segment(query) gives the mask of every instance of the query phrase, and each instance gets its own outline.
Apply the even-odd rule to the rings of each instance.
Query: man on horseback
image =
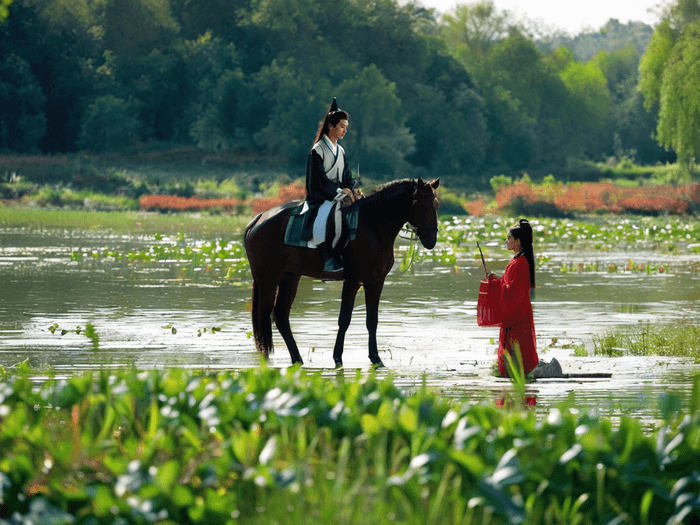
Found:
[[[357,292],[364,287],[369,358],[374,367],[384,366],[379,355],[377,336],[379,303],[385,280],[394,263],[394,243],[405,222],[414,227],[423,246],[431,250],[437,242],[438,223],[437,212],[439,179],[427,182],[420,178],[399,180],[384,185],[368,196],[356,202],[359,192],[354,190],[355,182],[347,166],[344,149],[337,143],[347,132],[349,114],[338,108],[335,97],[321,125],[308,159],[306,183],[307,196],[301,206],[296,200],[258,214],[245,229],[244,241],[253,279],[251,310],[255,345],[266,359],[273,350],[272,318],[289,351],[292,363],[304,364],[291,330],[290,313],[302,275],[318,279],[343,281],[342,297],[333,356],[335,367],[341,367],[345,336],[349,326]],[[335,255],[342,252],[344,261]]]
[[[349,113],[338,108],[335,97],[323,121],[318,130],[315,142],[309,154],[307,165],[305,202],[309,208],[305,213],[315,214],[312,231],[303,233],[301,238],[308,238],[308,248],[323,248],[326,255],[325,271],[331,272],[342,270],[342,263],[339,254],[341,248],[338,244],[341,233],[341,206],[346,206],[355,202],[356,196],[354,189],[356,182],[353,178],[346,161],[344,149],[338,142],[347,133]],[[334,218],[331,222],[333,229],[327,234],[330,216]],[[310,220],[304,223],[311,224]]]

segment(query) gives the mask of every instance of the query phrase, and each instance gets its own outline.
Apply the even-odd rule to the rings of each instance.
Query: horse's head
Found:
[[[416,230],[423,246],[427,249],[432,249],[435,245],[437,240],[438,222],[437,215],[438,201],[436,193],[440,181],[439,178],[429,182],[425,182],[419,177],[413,198],[413,202],[409,216],[408,221]]]

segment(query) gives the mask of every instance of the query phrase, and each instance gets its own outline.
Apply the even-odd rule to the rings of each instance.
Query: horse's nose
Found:
[[[436,244],[437,238],[437,231],[431,232],[420,236],[421,243],[427,250],[433,249]]]

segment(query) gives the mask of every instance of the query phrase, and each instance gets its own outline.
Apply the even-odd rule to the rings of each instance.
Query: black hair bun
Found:
[[[526,219],[520,219],[519,222],[519,228],[525,232],[527,239],[528,242],[531,243],[533,242],[533,233],[532,228],[528,220]]]
[[[331,105],[329,109],[329,113],[332,113],[338,111],[338,107],[336,97],[334,97]]]

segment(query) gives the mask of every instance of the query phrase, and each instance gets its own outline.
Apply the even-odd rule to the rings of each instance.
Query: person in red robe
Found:
[[[501,320],[499,341],[498,360],[499,373],[503,378],[508,376],[503,352],[508,352],[517,361],[514,351],[518,347],[521,354],[525,374],[529,373],[538,365],[539,359],[537,354],[533,312],[531,302],[531,291],[535,289],[535,270],[532,229],[527,219],[520,219],[519,223],[508,231],[506,242],[507,249],[513,251],[514,255],[501,277],[497,277],[493,272],[488,272],[488,297],[497,297],[499,314]]]

